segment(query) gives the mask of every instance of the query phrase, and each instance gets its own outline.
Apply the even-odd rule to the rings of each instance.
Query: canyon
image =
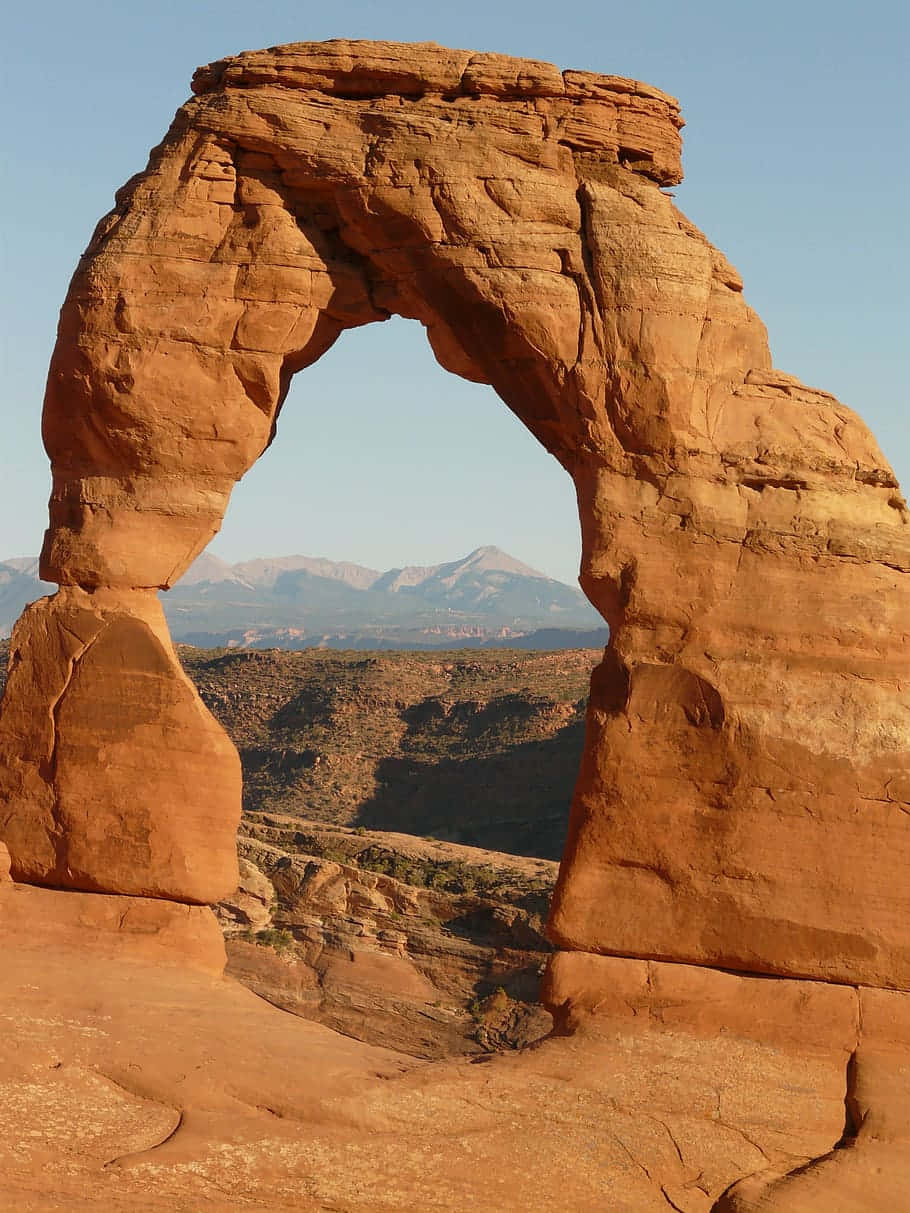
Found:
[[[910,514],[893,472],[862,420],[836,399],[773,367],[764,329],[727,258],[677,209],[668,190],[682,178],[677,100],[642,82],[431,45],[337,41],[250,51],[200,68],[170,130],[97,227],[66,294],[42,420],[54,481],[39,575],[60,590],[26,608],[12,632],[0,727],[0,989],[9,1030],[0,1041],[4,1183],[18,1207],[227,1208],[658,1209],[724,1213],[900,1209],[910,1187],[908,855],[910,799]],[[397,315],[420,321],[443,368],[491,386],[575,481],[582,534],[581,588],[609,628],[609,644],[590,679],[582,753],[545,933],[550,947],[539,996],[553,1024],[507,1028],[521,1048],[452,1056],[406,1053],[285,1014],[221,975],[226,953],[210,904],[238,917],[241,768],[237,750],[179,663],[159,601],[216,534],[233,486],[272,440],[287,386],[347,329]],[[391,914],[419,916],[429,902],[361,866],[360,835],[311,829],[309,846],[337,852],[314,870],[286,850],[288,824],[275,814],[240,842],[284,899],[324,897],[347,923],[341,942],[362,973],[397,970],[402,1003],[438,987],[404,957]],[[288,971],[256,978],[273,998],[305,1005],[308,976]],[[372,900],[390,924],[355,947],[356,903]],[[281,930],[300,932],[310,970],[332,985],[305,913]],[[445,841],[423,840],[409,864],[442,873]],[[492,1045],[508,1007],[481,1007]],[[247,910],[269,890],[245,867]],[[337,1026],[350,1031],[358,1014],[326,1001]]]
[[[571,791],[581,755],[584,711],[590,672],[600,655],[597,650],[562,653],[356,653],[208,651],[179,646],[180,659],[204,701],[237,746],[243,770],[244,810],[238,841],[241,885],[215,909],[226,940],[227,972],[276,1006],[364,1041],[418,1057],[440,1058],[518,1047],[549,1032],[553,1020],[539,1002],[540,976],[552,949],[543,929],[564,843]],[[5,684],[8,645],[0,640],[0,692]]]

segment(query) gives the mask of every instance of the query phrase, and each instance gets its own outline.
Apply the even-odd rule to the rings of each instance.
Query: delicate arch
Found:
[[[687,960],[747,970],[907,985],[910,961],[895,908],[907,909],[908,657],[890,638],[907,635],[908,514],[891,471],[862,422],[832,398],[772,369],[763,326],[744,301],[738,274],[661,189],[681,179],[676,101],[641,83],[432,46],[331,42],[248,53],[201,69],[166,138],[99,226],[69,288],[49,379],[43,430],[55,477],[41,573],[65,588],[26,613],[17,631],[3,719],[0,828],[21,879],[206,901],[229,888],[239,794],[236,757],[179,672],[153,592],[173,582],[218,529],[232,486],[268,444],[291,374],[315,360],[344,329],[398,314],[422,321],[441,364],[457,374],[488,383],[574,477],[583,532],[582,586],[611,625],[612,642],[593,682],[586,749],[550,931],[564,949]],[[105,746],[103,796],[84,776]],[[201,795],[194,782],[215,757],[222,773]],[[857,865],[846,842],[862,819],[864,859]],[[146,787],[167,746],[169,774]]]

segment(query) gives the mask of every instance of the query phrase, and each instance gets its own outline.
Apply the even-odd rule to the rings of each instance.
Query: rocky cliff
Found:
[[[543,932],[558,865],[393,833],[349,830],[265,813],[243,824],[240,842],[241,884],[237,894],[217,908],[227,938],[228,972],[273,1004],[367,1042],[386,1046],[414,1056],[435,1058],[522,1047],[548,1034],[553,1020],[540,1003],[540,980],[552,949]]]
[[[228,971],[275,1004],[369,1042],[430,1058],[519,1046],[545,1034],[553,1022],[539,1002],[540,977],[552,946],[543,934],[583,743],[583,722],[589,674],[600,653],[361,653],[209,652],[181,647],[181,660],[207,704],[238,747],[244,770],[245,813],[240,836],[241,891],[218,909],[228,938]]]

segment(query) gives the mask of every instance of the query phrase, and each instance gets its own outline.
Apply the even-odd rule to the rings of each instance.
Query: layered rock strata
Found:
[[[218,529],[232,486],[271,441],[289,381],[349,328],[399,314],[421,321],[442,366],[491,386],[575,479],[583,537],[582,587],[611,626],[611,645],[593,680],[586,747],[550,929],[560,947],[883,986],[910,986],[910,951],[906,938],[910,736],[908,704],[910,517],[891,470],[862,421],[833,398],[773,369],[763,326],[744,301],[737,271],[676,208],[664,188],[679,181],[679,112],[675,100],[636,82],[433,46],[336,42],[294,45],[230,58],[202,69],[166,137],[99,226],[69,288],[49,377],[43,428],[55,478],[41,574],[70,588],[19,624],[3,721],[0,823],[18,878],[121,892],[136,850],[114,856],[119,834],[130,838],[143,784],[155,778],[154,806],[140,808],[143,873],[128,886],[190,901],[214,894],[188,874],[197,860],[171,839],[178,804],[189,832],[209,830],[207,856],[228,885],[238,788],[222,775],[184,805],[185,771],[221,745],[195,703],[172,733],[155,715],[111,724],[118,776],[86,815],[83,782],[57,779],[47,747],[28,751],[21,705],[53,719],[71,658],[67,614],[73,594],[130,617],[155,587],[171,585]],[[79,677],[118,704],[133,704],[132,665],[110,662]],[[167,702],[182,693],[182,676],[169,654],[145,683]],[[90,697],[76,697],[59,744],[92,732]],[[178,733],[182,757],[172,778],[159,770]],[[83,857],[99,833],[112,842],[93,869]],[[56,640],[35,639],[53,618]]]
[[[19,884],[9,879],[9,850],[0,843],[0,943],[5,958],[18,949],[36,957],[46,952],[62,952],[70,956],[70,976],[74,986],[80,983],[83,963],[143,964],[166,970],[178,969],[220,978],[225,966],[225,944],[216,917],[209,907],[178,904],[159,898],[84,894]],[[53,1005],[56,991],[44,988],[41,995]]]
[[[435,1058],[526,1046],[549,1033],[553,1020],[539,1003],[540,976],[552,950],[543,933],[548,896],[556,877],[557,864],[385,832],[356,831],[264,813],[244,823],[239,841],[242,879],[239,891],[216,908],[227,939],[228,972],[272,1004],[366,1042],[387,1046],[416,1057]]]

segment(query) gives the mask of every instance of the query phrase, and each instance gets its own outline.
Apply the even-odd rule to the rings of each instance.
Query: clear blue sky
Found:
[[[60,303],[77,258],[120,183],[141,168],[187,94],[193,68],[225,54],[284,42],[342,37],[420,40],[546,59],[559,65],[640,77],[680,97],[684,108],[686,182],[677,190],[677,202],[740,269],[749,300],[768,324],[776,365],[836,394],[869,421],[906,486],[910,480],[910,443],[906,423],[910,163],[907,116],[909,19],[905,3],[772,0],[757,4],[665,0],[637,3],[461,0],[455,5],[347,0],[310,4],[277,0],[32,2],[8,7],[3,23],[4,173],[2,204],[3,477],[0,486],[0,557],[36,552],[44,525],[48,478],[38,433],[44,379]],[[577,524],[570,481],[490,391],[447,376],[434,363],[418,325],[395,321],[347,334],[321,362],[298,377],[284,413],[278,442],[239,488],[213,550],[228,559],[296,551],[384,567],[452,558],[491,542],[569,582],[578,572]]]

